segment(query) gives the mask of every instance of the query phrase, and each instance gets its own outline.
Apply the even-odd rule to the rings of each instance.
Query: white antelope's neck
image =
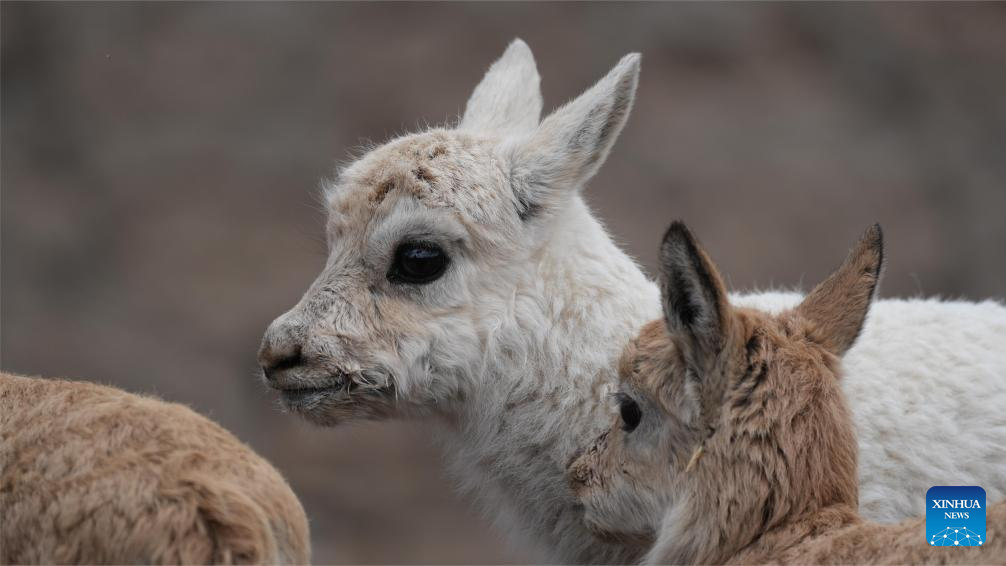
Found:
[[[588,533],[582,523],[581,510],[566,484],[565,467],[571,456],[610,424],[611,416],[607,394],[615,389],[619,354],[643,323],[660,315],[658,291],[630,258],[620,251],[578,197],[554,228],[554,237],[542,256],[535,277],[518,290],[512,309],[487,345],[485,372],[462,407],[448,448],[453,454],[454,472],[511,530],[537,541],[550,561],[620,561],[638,556],[638,551],[600,542]]]

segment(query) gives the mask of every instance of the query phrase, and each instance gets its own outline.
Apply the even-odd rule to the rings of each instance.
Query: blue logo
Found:
[[[931,546],[983,546],[986,535],[986,493],[983,488],[976,486],[936,486],[929,489],[927,493],[926,532],[927,540]]]

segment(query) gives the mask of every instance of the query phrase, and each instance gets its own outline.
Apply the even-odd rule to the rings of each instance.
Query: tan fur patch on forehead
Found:
[[[329,192],[331,210],[339,214],[341,223],[366,223],[392,194],[413,198],[429,208],[450,209],[458,213],[459,220],[475,227],[511,221],[516,215],[509,186],[508,172],[503,170],[503,162],[494,154],[496,140],[448,130],[434,130],[397,139],[373,150],[342,171],[337,182]]]
[[[370,194],[369,201],[376,206],[382,203],[387,194],[395,188],[395,183],[391,180],[387,180],[378,184],[377,188]]]
[[[447,154],[447,146],[443,144],[439,144],[434,147],[429,156],[431,160],[432,159],[443,156]]]
[[[389,193],[394,190],[403,190],[421,199],[438,189],[437,182],[443,168],[447,165],[442,159],[450,154],[449,143],[459,141],[450,139],[443,132],[434,132],[429,134],[400,140],[378,150],[374,156],[375,163],[369,165],[365,183],[373,187],[368,200],[375,206],[380,205]]]

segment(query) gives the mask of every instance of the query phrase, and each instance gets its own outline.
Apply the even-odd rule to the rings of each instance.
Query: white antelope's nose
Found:
[[[297,332],[293,325],[283,320],[287,317],[282,317],[272,323],[267,330],[258,353],[258,361],[269,384],[275,384],[283,372],[300,366],[303,362],[302,350],[303,346],[299,338],[302,333]]]

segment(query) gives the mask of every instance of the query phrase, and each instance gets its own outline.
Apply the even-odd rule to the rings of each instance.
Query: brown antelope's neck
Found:
[[[724,563],[754,563],[777,562],[783,557],[795,552],[799,553],[799,549],[811,541],[833,536],[848,529],[857,529],[863,525],[854,506],[839,504],[819,509],[811,513],[792,519],[772,528],[758,537],[751,543],[731,556],[722,556],[713,562]]]
[[[864,563],[885,564],[1003,564],[1006,556],[1006,541],[1003,530],[1006,525],[1006,502],[1000,502],[987,508],[987,530],[984,545],[968,548],[932,548],[926,538],[925,517],[917,517],[894,524],[882,524],[862,521],[851,506],[846,505],[823,508],[809,517],[782,525],[765,534],[742,551],[722,561],[728,563],[856,564]]]

